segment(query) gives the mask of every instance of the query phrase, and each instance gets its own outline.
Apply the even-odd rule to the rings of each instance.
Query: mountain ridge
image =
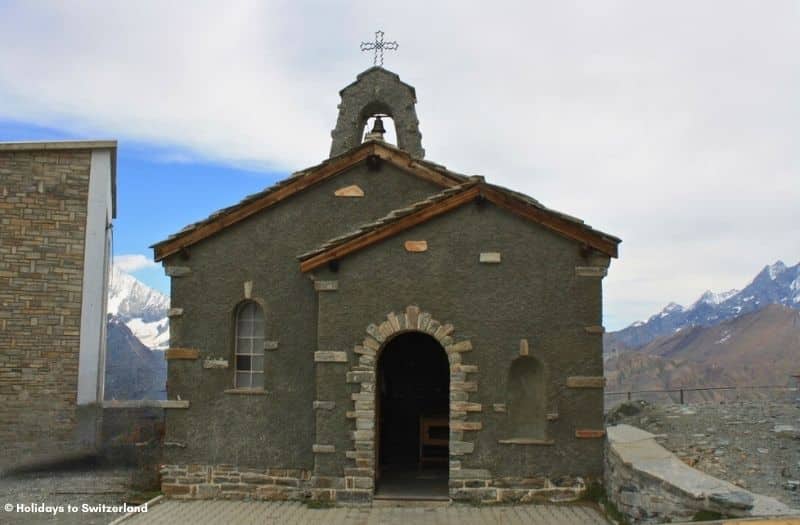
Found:
[[[779,304],[800,310],[800,263],[788,268],[781,260],[770,265],[766,265],[747,286],[740,290],[735,289],[719,293],[707,290],[693,303],[688,307],[672,302],[659,312],[650,317],[645,321],[638,321],[621,330],[609,333],[606,342],[610,348],[627,349],[641,348],[658,338],[695,326],[708,327],[739,316],[756,311],[770,304]]]
[[[112,265],[109,277],[109,284],[107,312],[123,322],[144,345],[152,349],[163,350],[167,348],[169,341],[169,324],[167,315],[170,305],[169,297],[149,287],[131,275],[124,272]]]

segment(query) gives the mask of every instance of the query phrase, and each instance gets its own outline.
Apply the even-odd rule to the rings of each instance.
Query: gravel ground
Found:
[[[127,487],[131,475],[129,471],[121,470],[96,470],[88,471],[28,474],[14,477],[0,478],[0,523],[12,525],[54,524],[81,525],[95,525],[106,524],[124,513],[114,512],[83,512],[82,505],[122,505],[129,495]],[[18,512],[16,507],[18,503],[27,506],[44,504],[53,507],[63,507],[63,511],[54,515],[43,510]],[[67,512],[67,505],[77,507],[77,512]],[[12,505],[12,511],[6,511],[8,505]]]
[[[800,509],[800,405],[762,401],[751,401],[728,404],[681,405],[651,405],[634,402],[639,412],[626,416],[615,410],[609,416],[609,424],[626,423],[643,429],[660,436],[657,440],[666,448],[674,453],[690,466],[759,494],[771,496],[794,508]]]

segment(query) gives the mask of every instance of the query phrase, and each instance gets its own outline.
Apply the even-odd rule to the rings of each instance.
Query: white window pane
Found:
[[[254,371],[263,371],[264,369],[264,358],[262,357],[253,357],[251,361],[251,369]]]
[[[236,372],[236,386],[239,388],[247,388],[251,387],[251,374],[248,372]]]
[[[252,387],[257,388],[263,388],[264,386],[264,374],[262,373],[253,373],[252,375],[251,373],[252,383]]]
[[[252,336],[253,332],[253,323],[249,320],[240,316],[238,323],[237,330],[237,335],[240,337],[248,337]]]
[[[253,354],[258,355],[263,355],[264,353],[264,340],[261,338],[254,338],[253,341]]]

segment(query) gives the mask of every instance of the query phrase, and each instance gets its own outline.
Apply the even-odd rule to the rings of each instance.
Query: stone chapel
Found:
[[[386,69],[373,66],[342,90],[329,158],[188,227],[152,247],[171,279],[170,344],[168,359],[168,399],[182,401],[167,411],[162,490],[171,497],[195,498],[309,499],[348,502],[400,497],[465,500],[476,502],[562,500],[578,497],[589,482],[603,477],[602,280],[621,240],[520,193],[489,183],[483,177],[462,175],[424,158],[414,88]],[[394,120],[397,145],[386,143],[382,117]],[[374,128],[362,138],[365,126],[374,116]]]

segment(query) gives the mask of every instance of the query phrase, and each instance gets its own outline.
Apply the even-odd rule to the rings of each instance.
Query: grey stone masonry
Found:
[[[162,465],[160,472],[162,479],[162,492],[170,498],[185,499],[219,499],[297,500],[308,498],[311,475],[310,471],[302,469],[270,468],[261,469],[241,468],[233,465],[175,464]]]
[[[369,117],[379,114],[389,115],[394,121],[397,139],[397,146],[417,158],[424,158],[424,150],[421,144],[421,134],[419,130],[419,123],[415,109],[416,95],[413,87],[401,81],[398,75],[379,67],[373,67],[359,74],[356,81],[340,91],[341,100],[336,126],[332,133],[331,157],[342,154],[362,143],[362,132]]]

